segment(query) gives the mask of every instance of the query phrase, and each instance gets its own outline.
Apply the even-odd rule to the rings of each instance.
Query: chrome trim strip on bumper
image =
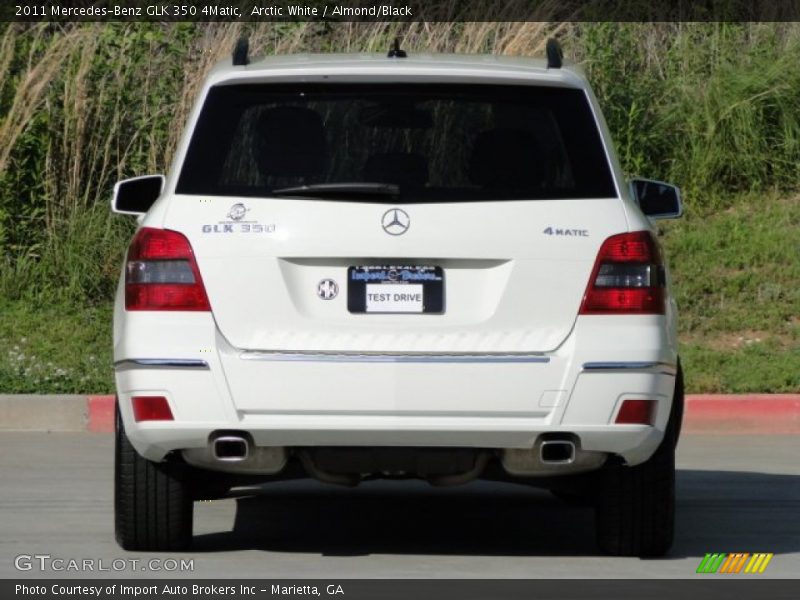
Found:
[[[127,359],[115,362],[114,368],[127,365],[155,367],[180,368],[209,369],[207,361],[195,359],[154,359],[148,358],[146,359]]]
[[[240,353],[241,360],[259,361],[306,362],[410,363],[549,363],[551,358],[539,355],[517,354],[451,354],[399,353],[337,353],[315,352],[264,352],[251,351]]]
[[[677,366],[673,364],[664,362],[648,361],[615,362],[610,361],[608,362],[587,362],[582,365],[583,371],[613,371],[617,370],[628,371],[632,370],[639,371],[657,371],[673,375],[677,373]]]

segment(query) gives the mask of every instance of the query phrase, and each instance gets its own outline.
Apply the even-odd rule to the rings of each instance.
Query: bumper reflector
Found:
[[[174,420],[170,407],[166,398],[162,396],[135,396],[131,398],[133,410],[134,418],[136,422],[147,421],[170,421]]]
[[[617,415],[615,422],[617,424],[636,424],[653,425],[656,411],[656,401],[652,400],[645,400],[633,399],[624,401]]]

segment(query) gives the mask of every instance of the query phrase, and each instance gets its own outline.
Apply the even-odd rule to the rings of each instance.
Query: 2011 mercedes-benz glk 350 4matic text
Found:
[[[184,549],[191,541],[193,500],[218,497],[241,484],[310,476],[329,483],[351,485],[373,478],[420,478],[434,485],[460,484],[479,478],[527,483],[594,504],[598,544],[605,553],[654,556],[668,551],[673,535],[675,449],[684,402],[676,338],[676,308],[653,220],[681,216],[679,190],[663,182],[624,179],[595,97],[580,70],[562,63],[559,46],[550,43],[547,60],[454,55],[406,56],[396,47],[389,55],[315,55],[275,57],[251,63],[241,42],[230,61],[214,69],[205,82],[168,176],[135,177],[116,184],[112,205],[117,213],[138,215],[139,227],[128,250],[114,307],[114,356],[118,402],[115,489],[116,536],[126,550]]]

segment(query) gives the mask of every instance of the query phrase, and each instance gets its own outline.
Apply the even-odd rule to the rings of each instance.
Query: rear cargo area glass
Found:
[[[608,162],[588,99],[582,90],[542,86],[411,84],[241,84],[212,87],[203,107],[179,177],[176,193],[218,196],[281,197],[286,189],[309,185],[307,192],[291,194],[351,201],[421,203],[535,199],[608,198],[616,196]],[[371,194],[369,185],[354,193],[329,194],[318,191],[332,184],[387,184]]]

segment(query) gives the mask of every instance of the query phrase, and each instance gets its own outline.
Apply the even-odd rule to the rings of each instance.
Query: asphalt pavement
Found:
[[[434,488],[422,482],[370,482],[352,490],[309,481],[269,484],[242,496],[195,504],[195,536],[192,551],[178,554],[127,553],[114,543],[112,499],[113,437],[106,433],[0,432],[0,578],[131,576],[149,577],[382,578],[487,578],[568,577],[589,578],[800,577],[800,436],[684,436],[678,450],[676,542],[669,557],[647,560],[600,556],[594,546],[593,517],[589,508],[564,504],[542,490],[515,485],[480,482],[454,488]],[[762,575],[697,575],[695,571],[706,553],[762,552],[775,554]],[[96,571],[54,570],[54,565],[63,569],[87,559]],[[166,572],[182,560],[191,563],[192,570]]]

